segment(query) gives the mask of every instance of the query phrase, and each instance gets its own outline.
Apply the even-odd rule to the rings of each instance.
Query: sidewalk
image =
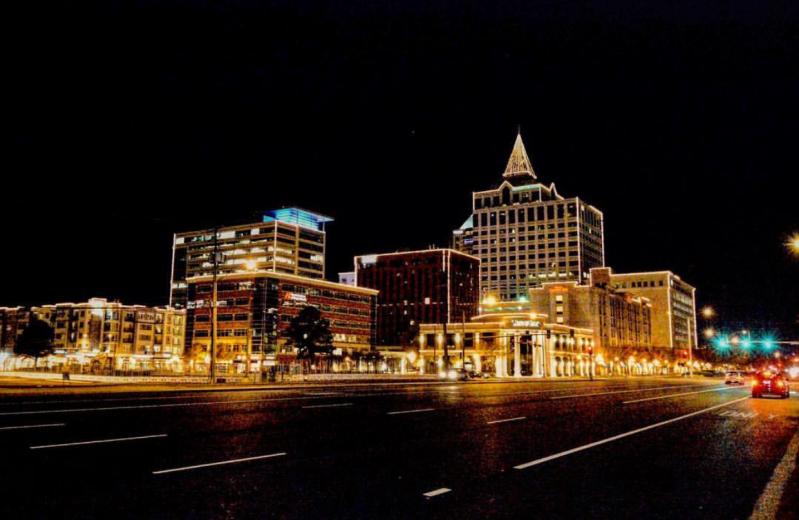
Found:
[[[0,376],[0,398],[5,397],[40,395],[63,395],[117,393],[144,393],[197,392],[281,391],[326,388],[333,386],[361,387],[376,386],[429,385],[459,385],[555,383],[592,383],[588,378],[565,378],[550,379],[516,378],[512,377],[483,379],[464,382],[443,381],[432,375],[423,375],[357,374],[325,375],[311,375],[302,380],[291,382],[263,383],[228,383],[213,385],[206,382],[196,383],[161,382],[157,381],[131,383],[123,381],[111,382],[62,381],[58,379],[27,378],[22,372],[19,376],[11,376],[4,372]],[[639,380],[677,380],[689,384],[719,384],[718,379],[695,376],[691,378],[675,376],[635,376],[633,377],[615,377],[595,378],[593,382],[617,382]],[[353,378],[347,376],[359,376]]]

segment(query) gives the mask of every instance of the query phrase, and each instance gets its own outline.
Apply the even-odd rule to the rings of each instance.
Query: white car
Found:
[[[745,373],[741,371],[728,371],[725,375],[725,384],[741,384],[741,385],[745,384]]]

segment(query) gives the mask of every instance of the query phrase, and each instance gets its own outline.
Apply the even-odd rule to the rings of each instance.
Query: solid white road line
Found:
[[[139,436],[131,437],[97,440],[76,442],[70,443],[57,444],[33,446],[29,447],[32,450],[74,446],[89,445],[122,442],[129,441],[168,437],[167,434],[157,434],[153,435]]]
[[[514,469],[521,470],[569,455],[640,433],[673,423],[711,411],[720,408],[735,404],[749,399],[748,395],[747,397],[741,398],[694,412],[663,421],[641,428],[607,438],[575,448],[515,466]]]
[[[549,398],[550,400],[566,399],[582,397],[589,397],[607,395],[640,392],[669,389],[690,388],[696,388],[696,385],[682,385],[680,386],[669,386],[646,388],[639,388],[623,390],[592,393],[573,394],[562,396],[553,396]]]
[[[778,508],[787,482],[795,470],[797,465],[797,457],[799,454],[799,432],[796,432],[789,443],[784,456],[776,467],[772,476],[758,500],[750,517],[750,520],[769,520],[777,518]]]
[[[339,407],[346,407],[351,406],[354,404],[352,403],[335,403],[331,404],[327,404],[315,405],[304,406],[301,408],[306,409],[320,408]]]
[[[28,425],[13,426],[7,427],[0,427],[0,431],[18,430],[25,429],[45,428],[52,427],[60,427],[65,426],[65,423],[52,423],[50,424]]]
[[[451,489],[447,488],[439,488],[422,494],[427,498],[430,498],[448,493],[452,491]]]
[[[436,409],[432,408],[427,408],[423,409],[417,409],[411,410],[397,411],[387,412],[387,415],[395,415],[406,414],[417,413],[434,411]]]
[[[526,417],[522,416],[518,417],[496,420],[486,422],[487,425],[495,424],[514,421],[518,421],[526,419]]]
[[[633,400],[624,401],[623,404],[627,404],[671,398],[689,395],[711,392],[715,392],[733,389],[735,387],[723,387],[721,388],[716,388],[698,391],[664,395],[665,396],[658,396],[652,397]]]
[[[288,453],[285,452],[284,452],[270,454],[229,460],[195,465],[175,468],[153,471],[152,474],[157,475],[185,471],[202,468],[239,463],[243,462],[266,459],[284,456]]]

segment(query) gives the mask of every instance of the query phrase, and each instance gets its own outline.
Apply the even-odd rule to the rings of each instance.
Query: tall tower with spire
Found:
[[[519,131],[499,185],[491,189],[474,192],[472,212],[461,227],[453,232],[453,244],[456,249],[481,258],[480,289],[483,295],[492,295],[504,302],[527,297],[528,289],[546,282],[565,281],[587,282],[590,268],[604,266],[604,221],[602,212],[578,197],[566,198],[558,193],[554,183],[547,185],[539,181]]]

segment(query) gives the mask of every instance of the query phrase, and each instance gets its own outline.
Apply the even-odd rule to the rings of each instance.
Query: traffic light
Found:
[[[520,342],[521,340],[521,348],[523,353],[529,353],[531,349],[532,345],[532,334],[526,333],[521,336]]]
[[[717,350],[726,350],[728,349],[730,345],[728,340],[726,336],[721,336],[717,338],[716,338],[714,342],[714,346],[715,346]]]

